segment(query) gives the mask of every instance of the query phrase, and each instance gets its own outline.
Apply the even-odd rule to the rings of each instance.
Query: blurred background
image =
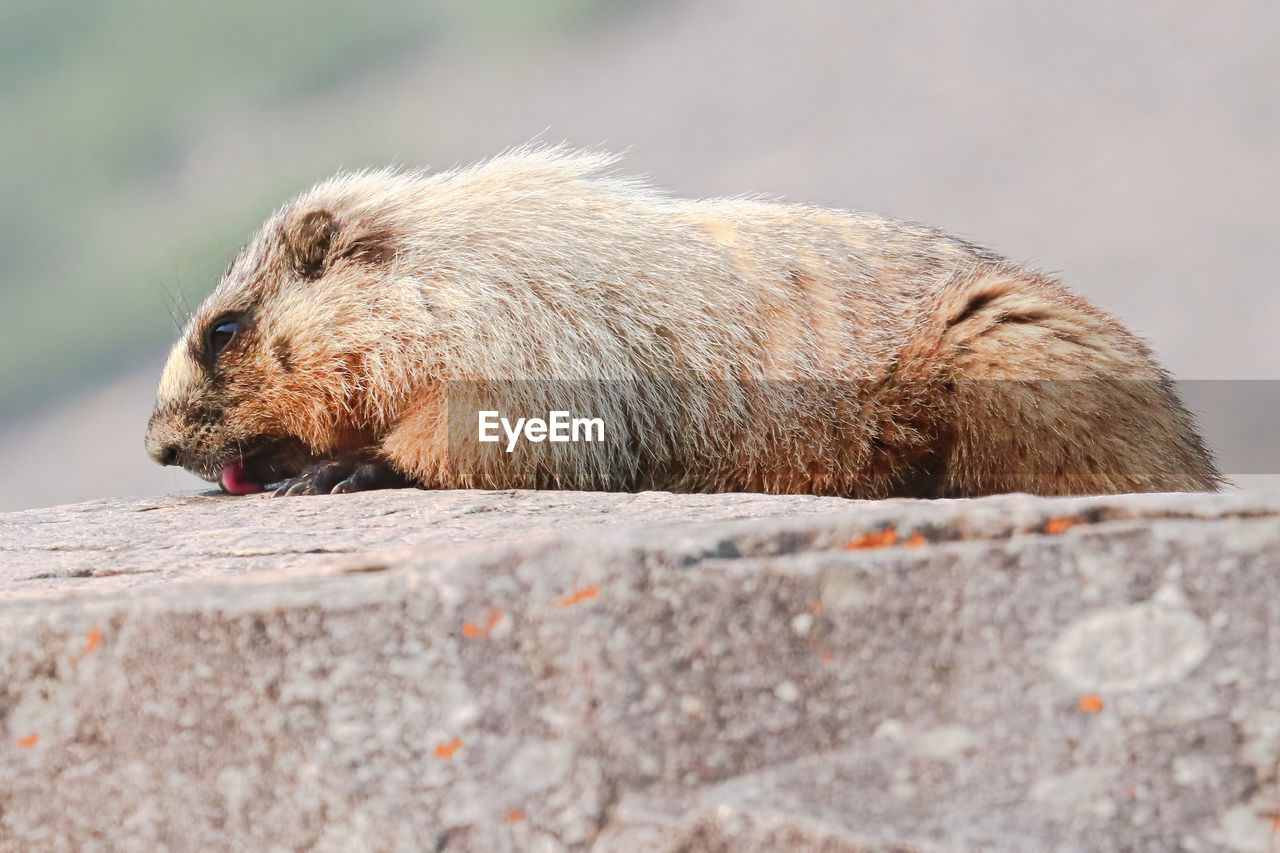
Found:
[[[1151,341],[1171,371],[1186,383],[1212,442],[1241,486],[1280,482],[1271,417],[1280,406],[1255,402],[1280,379],[1280,3],[1100,2],[766,0],[385,0],[370,3],[230,0],[214,3],[44,1],[0,4],[0,368],[0,510],[199,487],[202,480],[149,462],[141,442],[159,371],[181,317],[207,294],[241,242],[283,199],[339,168],[394,163],[445,169],[534,139],[625,151],[625,168],[681,195],[753,194],[874,211],[936,225],[1053,272]]]

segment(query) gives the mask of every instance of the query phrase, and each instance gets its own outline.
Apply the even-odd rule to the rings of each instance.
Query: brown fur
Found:
[[[421,487],[645,489],[837,494],[856,497],[976,495],[1018,490],[1050,494],[1215,489],[1221,480],[1172,386],[1145,346],[1116,322],[1057,283],[968,243],[922,226],[855,213],[744,200],[685,201],[666,198],[638,183],[601,175],[609,157],[525,148],[470,168],[432,176],[386,171],[342,175],[320,184],[274,214],[236,260],[188,327],[167,364],[146,441],[153,456],[211,478],[236,459],[261,483],[292,478],[319,461],[363,450]],[[554,407],[606,420],[606,444],[523,444],[513,453],[476,441],[474,410],[492,407],[509,416],[543,416]],[[228,315],[243,319],[241,330],[215,359],[205,341],[210,324]]]

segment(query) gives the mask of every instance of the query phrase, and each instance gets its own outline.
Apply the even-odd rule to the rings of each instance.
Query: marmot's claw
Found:
[[[378,489],[404,487],[411,483],[374,451],[360,451],[348,456],[319,463],[310,467],[297,476],[281,482],[273,493],[273,497],[302,495],[339,494]]]

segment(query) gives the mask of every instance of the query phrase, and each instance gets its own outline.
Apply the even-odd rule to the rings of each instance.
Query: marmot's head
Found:
[[[295,475],[312,462],[371,443],[393,415],[395,378],[387,375],[387,348],[407,343],[394,320],[405,315],[413,289],[387,286],[397,275],[397,224],[387,197],[407,179],[389,171],[342,176],[324,182],[275,213],[232,263],[215,290],[194,314],[167,360],[145,439],[149,456],[162,465],[179,465],[237,495],[260,490],[267,484]]]

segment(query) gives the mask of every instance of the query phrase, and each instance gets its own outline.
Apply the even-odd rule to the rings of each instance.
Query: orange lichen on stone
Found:
[[[824,665],[828,665],[832,663],[834,659],[834,655],[830,653],[823,653],[820,657],[820,662]]]
[[[510,823],[514,823],[522,821],[525,817],[522,811],[518,809],[512,809],[505,816],[504,821]]]
[[[463,635],[468,638],[488,638],[491,634],[493,629],[501,620],[503,616],[503,610],[494,608],[496,609],[491,610],[488,619],[487,625],[483,627],[471,622],[465,622],[462,628]]]
[[[897,544],[897,537],[896,530],[892,525],[878,532],[864,534],[848,541],[845,546],[845,550],[855,550],[886,547]]]
[[[23,737],[17,738],[14,741],[16,745],[22,748],[33,748],[38,742],[39,736],[36,732]]]
[[[912,548],[917,548],[927,544],[927,540],[920,531],[915,531],[905,543],[906,546]]]
[[[589,585],[585,587],[577,589],[572,593],[560,599],[555,602],[556,606],[561,607],[565,607],[579,603],[584,600],[596,597],[598,593],[597,587],[593,585]]]
[[[816,615],[823,613],[823,605],[821,600],[815,599],[811,605],[811,612]]]
[[[451,759],[454,754],[458,750],[464,745],[463,740],[458,737],[453,740],[444,744],[438,745],[435,750],[436,757],[442,759]]]
[[[1045,526],[1045,533],[1052,535],[1056,535],[1064,532],[1079,523],[1080,519],[1068,516],[1050,519]]]
[[[88,632],[85,646],[75,659],[77,663],[84,658],[96,651],[99,647],[103,638],[104,634],[103,630],[99,627],[95,626]]]
[[[1090,693],[1082,696],[1079,701],[1078,706],[1078,710],[1085,713],[1097,713],[1103,710],[1106,705],[1098,695]]]

